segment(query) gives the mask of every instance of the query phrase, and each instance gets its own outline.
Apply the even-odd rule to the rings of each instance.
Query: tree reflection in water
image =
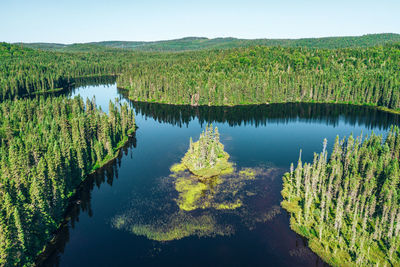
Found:
[[[95,186],[99,188],[105,183],[112,187],[114,179],[118,179],[118,169],[121,163],[122,157],[133,157],[132,150],[136,147],[137,143],[135,134],[129,138],[128,142],[121,150],[117,158],[110,162],[87,177],[78,188],[75,195],[71,198],[69,206],[65,214],[65,219],[64,221],[56,233],[54,233],[54,238],[48,245],[43,253],[38,258],[36,262],[37,266],[58,266],[60,256],[64,251],[66,246],[69,241],[70,233],[69,234],[70,228],[75,228],[75,223],[79,222],[80,213],[87,213],[89,217],[93,217],[93,212],[91,208],[91,200],[92,192]]]

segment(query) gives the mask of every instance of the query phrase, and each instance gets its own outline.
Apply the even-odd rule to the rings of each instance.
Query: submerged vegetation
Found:
[[[86,103],[80,98],[69,99],[64,97],[41,98],[7,101],[0,103],[0,135],[1,139],[0,154],[0,265],[30,265],[52,236],[62,220],[69,199],[85,176],[115,157],[118,149],[123,146],[135,129],[134,115],[132,110],[126,104],[122,105],[118,103],[114,104],[110,102],[108,115],[97,109],[94,101],[87,100]]]
[[[230,155],[224,151],[224,147],[222,143],[220,143],[218,128],[213,129],[212,125],[207,125],[205,131],[201,133],[198,142],[193,142],[191,137],[190,139],[189,149],[179,164],[176,164],[171,167],[171,171],[176,172],[180,172],[187,169],[195,175],[201,178],[207,178],[223,174],[227,174],[233,172],[233,166],[228,160]]]
[[[399,128],[395,127],[390,130],[384,142],[382,136],[372,135],[364,139],[361,135],[355,139],[351,136],[341,141],[337,138],[330,159],[328,160],[325,140],[323,152],[319,155],[315,155],[313,163],[302,163],[301,158],[296,168],[284,176],[284,183],[282,192],[283,200],[282,205],[291,215],[290,223],[293,230],[307,238],[311,249],[324,259],[328,263],[334,266],[400,266],[400,211],[399,170],[400,136]]]
[[[162,179],[155,192],[151,193],[151,199],[143,199],[139,196],[135,197],[132,203],[132,208],[122,214],[115,216],[111,222],[113,227],[122,230],[126,230],[136,235],[144,236],[151,240],[162,241],[168,241],[177,240],[191,236],[205,237],[219,235],[232,235],[235,231],[235,223],[230,220],[225,220],[226,216],[234,216],[251,229],[255,223],[264,223],[271,220],[280,213],[279,207],[258,207],[254,205],[252,201],[267,197],[265,189],[260,186],[253,186],[261,181],[272,180],[279,173],[276,169],[269,167],[267,168],[244,168],[237,172],[205,178],[200,178],[187,171],[180,171]]]
[[[217,235],[222,236],[228,236],[233,233],[233,229],[228,225],[219,225],[214,217],[208,214],[199,216],[195,216],[182,212],[176,212],[167,218],[165,222],[161,223],[147,224],[137,224],[128,226],[133,234],[140,236],[144,236],[149,239],[157,241],[167,241],[178,240],[186,237],[195,235],[200,237],[215,236]],[[125,225],[125,221],[122,217],[117,217],[114,222],[114,226],[118,229],[122,229]]]
[[[113,217],[112,226],[118,229],[124,229],[136,235],[145,236],[150,239],[158,241],[172,241],[195,235],[201,237],[220,235],[232,235],[235,230],[235,223],[224,220],[225,216],[234,215],[250,228],[256,223],[268,222],[281,212],[279,208],[275,206],[270,209],[262,207],[262,211],[251,202],[265,197],[265,189],[254,185],[259,182],[274,178],[278,171],[273,167],[260,168],[243,168],[237,172],[229,162],[229,172],[224,168],[220,171],[206,172],[208,166],[218,166],[218,160],[209,157],[211,150],[216,149],[219,153],[223,153],[223,146],[219,141],[218,129],[209,125],[201,135],[199,141],[195,143],[190,142],[190,147],[182,162],[190,161],[189,166],[201,166],[201,176],[195,175],[193,171],[183,163],[173,165],[171,175],[161,180],[163,183],[156,187],[163,192],[156,191],[151,194],[152,199],[143,200],[138,196],[132,204],[132,209],[123,214]],[[205,148],[204,152],[196,151],[196,144]],[[204,153],[200,161],[196,157]],[[225,160],[225,156],[220,158]],[[155,212],[158,216],[154,217]],[[214,175],[205,175],[210,173]]]
[[[217,176],[204,180],[200,180],[196,177],[182,173],[175,181],[175,188],[179,195],[176,202],[180,209],[186,211],[190,211],[198,209],[205,209],[212,208],[218,210],[233,210],[242,206],[242,201],[239,194],[237,196],[239,184],[235,184],[238,180],[231,179],[231,188],[228,188],[227,184],[223,185],[220,184],[226,183],[229,178]],[[228,189],[224,193],[224,199],[217,195],[219,194],[218,190],[224,186]],[[243,182],[247,180],[246,177],[238,177]]]

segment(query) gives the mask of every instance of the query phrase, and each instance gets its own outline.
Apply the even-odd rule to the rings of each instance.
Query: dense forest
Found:
[[[5,43],[0,43],[0,101],[6,99],[13,99],[13,98],[66,88],[79,83],[79,81],[87,77],[104,76],[114,76],[122,72],[123,69],[136,68],[140,62],[151,62],[165,56],[152,53],[136,53],[120,51],[114,52],[107,51],[99,52],[89,52],[69,53],[41,51],[31,49]],[[173,55],[166,55],[170,57]]]
[[[37,49],[70,52],[97,51],[117,49],[127,49],[137,51],[155,51],[159,52],[174,51],[188,51],[208,49],[224,49],[257,46],[257,45],[266,46],[298,47],[319,48],[327,48],[332,49],[339,48],[362,47],[369,47],[386,44],[387,43],[400,42],[400,34],[385,33],[383,34],[369,34],[361,36],[330,37],[318,38],[286,39],[254,39],[218,38],[210,39],[203,37],[187,37],[179,39],[160,41],[147,42],[141,41],[109,41],[75,44],[70,45],[54,43],[23,43],[24,46]]]
[[[282,113],[278,106],[269,103],[305,102],[344,103],[375,106],[400,111],[400,42],[399,34],[361,36],[290,40],[243,40],[231,38],[213,39],[193,38],[153,43],[137,43],[112,42],[66,45],[41,44],[32,49],[20,45],[0,44],[0,265],[20,265],[32,263],[61,221],[69,199],[85,176],[112,158],[135,129],[133,110],[124,105],[110,103],[108,115],[97,109],[94,101],[77,98],[35,96],[45,92],[53,92],[85,84],[89,78],[92,84],[117,83],[135,103],[138,112],[179,125],[187,123],[196,115],[201,122],[213,120],[235,125],[242,122],[241,114],[252,114],[254,119],[244,122],[265,124],[272,120],[286,121],[292,119],[318,120],[325,119],[335,123],[343,111],[336,105],[320,117],[314,117],[319,105],[294,103]],[[350,137],[341,141],[337,140],[328,162],[326,149],[310,164],[301,164],[284,177],[283,205],[291,214],[291,224],[294,230],[309,239],[311,248],[330,264],[400,264],[399,247],[400,216],[398,182],[400,134],[398,128],[393,128],[386,139],[373,135],[366,139]],[[204,161],[209,155],[216,160],[218,153],[205,141],[201,149],[200,142],[190,147]],[[368,107],[362,107],[366,122],[373,116],[383,116],[380,126],[385,127],[389,118]],[[184,52],[148,52],[153,51],[179,51],[183,50],[203,50]],[[215,133],[205,131],[215,140]],[[232,106],[246,104],[259,104],[251,106]],[[175,105],[155,104],[147,102],[166,103]],[[353,107],[355,114],[361,107]]]
[[[73,78],[79,77],[101,75],[113,75],[119,73],[124,65],[124,56],[118,57],[114,57],[112,53],[78,53],[74,54],[37,51],[3,43],[0,47],[0,100],[8,99],[33,93],[67,87],[73,82]]]
[[[130,89],[130,98],[134,100],[178,104],[205,105],[229,105],[286,102],[325,102],[363,104],[367,104],[394,109],[400,109],[400,45],[395,45],[362,49],[340,49],[334,50],[297,48],[261,47],[181,53],[182,57],[178,60],[172,61],[160,61],[141,64],[139,68],[129,69],[118,76],[117,83],[119,87]]]
[[[399,266],[400,262],[399,248],[400,244],[400,211],[399,170],[400,136],[399,128],[395,127],[389,131],[385,140],[381,137],[373,134],[365,139],[361,136],[355,138],[351,137],[342,140],[336,139],[332,152],[328,161],[325,139],[322,153],[314,156],[314,162],[303,164],[300,157],[296,169],[292,165],[290,173],[286,174],[283,179],[284,183],[282,193],[284,199],[282,205],[291,215],[290,221],[292,229],[308,239],[310,247],[328,263],[334,266]]]
[[[133,112],[126,104],[110,103],[108,115],[96,108],[95,102],[89,100],[85,102],[80,98],[69,99],[65,97],[54,97],[44,98],[40,98],[5,101],[0,104],[0,116],[1,122],[0,135],[1,139],[0,156],[0,265],[16,265],[20,266],[32,263],[62,221],[68,200],[85,177],[88,174],[116,156],[116,150],[128,141],[128,136],[134,133],[135,125]]]
[[[144,53],[134,52],[68,53],[39,51],[2,43],[0,47],[0,84],[1,90],[0,99],[9,99],[19,96],[68,87],[81,77],[110,75],[117,76],[117,86],[130,90],[129,97],[133,100],[174,104],[209,105],[231,105],[291,102],[321,102],[367,104],[396,110],[400,108],[399,88],[400,84],[400,46],[395,44],[370,48],[344,49],[313,49],[303,48],[257,47],[220,50],[184,52],[178,53]]]

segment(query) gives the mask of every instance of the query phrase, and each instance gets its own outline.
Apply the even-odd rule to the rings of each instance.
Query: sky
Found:
[[[400,33],[400,0],[274,0],[249,0],[245,1],[229,0],[188,0],[184,1],[174,0],[108,0],[0,0],[0,41],[11,42],[34,42],[75,43],[110,40],[141,41],[165,40],[193,36],[213,38],[218,37],[232,37],[252,39],[257,38],[294,38],[361,35],[371,33]]]

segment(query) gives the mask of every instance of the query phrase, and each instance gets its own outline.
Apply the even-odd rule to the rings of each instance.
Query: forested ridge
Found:
[[[24,46],[37,49],[69,52],[86,51],[96,51],[116,49],[124,49],[136,51],[170,52],[189,51],[209,49],[224,49],[255,46],[259,45],[266,46],[299,47],[336,49],[339,48],[350,48],[369,47],[396,42],[400,42],[400,34],[390,33],[382,33],[380,34],[368,34],[360,36],[344,36],[332,37],[312,38],[290,39],[241,39],[229,37],[225,38],[215,38],[211,39],[203,37],[186,37],[172,40],[152,41],[147,42],[143,41],[107,41],[86,43],[74,44],[42,43],[23,43]]]
[[[386,139],[373,134],[365,139],[361,136],[356,138],[350,137],[342,140],[336,139],[332,152],[328,161],[325,139],[323,153],[315,154],[313,163],[304,163],[299,159],[296,169],[292,165],[290,173],[286,174],[283,179],[284,184],[282,192],[283,200],[282,205],[291,215],[290,222],[292,229],[308,239],[309,246],[328,263],[334,266],[400,266],[400,204],[399,175],[400,134],[399,128],[395,127],[388,132]]]
[[[69,99],[65,97],[54,97],[44,98],[40,98],[5,101],[0,104],[0,118],[1,122],[0,135],[1,139],[0,158],[0,265],[14,266],[31,265],[40,251],[50,239],[62,220],[68,201],[86,175],[116,156],[117,151],[128,139],[128,135],[133,134],[135,127],[133,111],[126,104],[122,105],[118,103],[114,104],[110,102],[108,115],[96,108],[95,102],[89,100],[85,102],[80,98]]]
[[[335,50],[298,48],[260,47],[182,53],[180,58],[174,61],[160,61],[141,64],[139,68],[128,69],[117,77],[117,86],[131,90],[129,96],[132,100],[179,104],[204,105],[230,105],[293,102],[325,102],[363,104],[367,104],[395,109],[400,109],[400,45],[395,45],[362,49],[339,49]]]

